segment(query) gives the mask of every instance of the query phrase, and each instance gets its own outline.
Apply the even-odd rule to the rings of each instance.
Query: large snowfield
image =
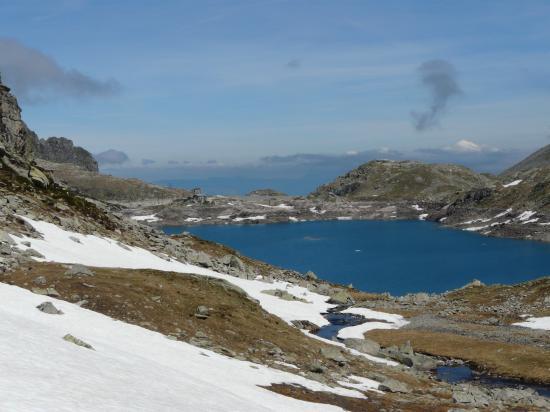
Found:
[[[147,410],[239,411],[243,410],[306,411],[341,410],[332,406],[307,403],[279,395],[259,387],[277,383],[299,384],[312,390],[327,391],[346,396],[365,397],[354,389],[332,388],[296,375],[233,359],[181,342],[169,340],[161,334],[121,322],[66,302],[40,296],[19,288],[0,283],[0,400],[0,410],[30,411]],[[210,276],[224,279],[240,287],[257,300],[264,309],[288,322],[295,319],[308,320],[320,326],[329,324],[322,314],[335,305],[326,303],[327,297],[286,282],[267,283],[260,280],[246,280],[158,256],[144,249],[121,244],[112,239],[66,231],[54,224],[23,218],[43,235],[41,239],[11,235],[21,250],[32,248],[44,256],[41,260],[63,263],[79,263],[87,266],[161,270]],[[261,292],[276,288],[283,289],[307,302],[283,300]],[[45,300],[53,301],[64,315],[48,315],[34,308]],[[95,350],[85,349],[61,339],[68,333],[94,346]],[[392,326],[397,328],[401,320],[391,315],[372,312],[375,318],[393,321]],[[390,361],[350,351],[375,361],[393,365]],[[378,387],[375,383],[364,386],[374,389]]]
[[[362,397],[361,393],[351,389],[332,388],[296,375],[233,359],[181,342],[167,339],[164,335],[136,326],[117,321],[95,312],[84,309],[70,303],[34,294],[24,289],[0,283],[0,411],[259,411],[335,411],[341,409],[327,405],[312,404],[276,394],[258,386],[284,382],[301,385],[315,391],[329,391],[348,396]],[[35,307],[45,301],[51,301],[65,314],[57,315],[42,313]],[[93,346],[94,350],[84,348],[61,339],[69,333]]]

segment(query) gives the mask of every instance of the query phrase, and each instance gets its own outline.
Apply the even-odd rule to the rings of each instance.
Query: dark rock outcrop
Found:
[[[62,137],[49,137],[51,138],[37,140],[35,151],[38,158],[52,162],[59,163],[71,163],[79,166],[88,171],[94,172],[98,172],[98,164],[90,152],[81,147],[74,145],[72,140]]]

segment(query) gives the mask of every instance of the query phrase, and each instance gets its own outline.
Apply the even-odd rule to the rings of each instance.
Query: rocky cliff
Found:
[[[15,97],[10,93],[10,89],[6,86],[0,83],[0,148],[12,156],[17,157],[21,160],[32,161],[35,144],[37,138],[35,133],[31,131],[21,119],[21,110]]]
[[[347,200],[374,200],[395,201],[399,200],[422,201],[441,201],[446,202],[455,198],[464,191],[492,186],[494,182],[491,178],[484,175],[480,175],[465,167],[451,164],[429,164],[413,161],[397,161],[377,160],[366,163],[325,185],[320,186],[310,197],[323,199],[338,198],[343,198]]]
[[[38,139],[35,133],[28,128],[21,118],[21,110],[15,97],[10,93],[10,89],[6,86],[0,83],[0,166],[8,170],[21,178],[27,179],[41,185],[46,186],[50,183],[50,178],[44,172],[37,168],[34,162],[34,153]]]
[[[38,158],[52,162],[59,163],[69,163],[77,165],[85,170],[93,172],[98,172],[98,164],[90,152],[81,147],[74,145],[72,140],[62,137],[51,137],[47,139],[36,140],[36,144],[35,151]]]

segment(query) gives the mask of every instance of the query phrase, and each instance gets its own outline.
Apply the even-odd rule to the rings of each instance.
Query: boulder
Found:
[[[72,343],[78,346],[80,346],[91,350],[95,350],[91,345],[77,338],[70,334],[68,334],[63,337],[64,340]]]
[[[9,234],[2,230],[0,230],[0,243],[6,243],[10,245],[15,245],[16,243],[11,237]]]
[[[339,305],[353,305],[355,302],[351,295],[346,291],[342,290],[341,290],[332,295],[328,301],[328,303]]]
[[[63,312],[55,307],[52,302],[44,302],[37,306],[37,309],[41,311],[42,312],[49,314],[54,314],[59,315],[63,314]]]
[[[95,274],[92,270],[85,266],[80,264],[74,264],[69,267],[69,268],[65,273],[65,275],[72,276],[94,276]]]
[[[34,279],[33,278],[33,283],[39,286],[43,286],[46,285],[47,281],[45,277],[43,276],[39,276]]]
[[[206,319],[210,316],[210,312],[209,308],[203,305],[201,305],[196,308],[195,314],[194,314],[196,318],[201,319]]]
[[[33,166],[30,167],[28,176],[33,182],[43,186],[46,187],[50,184],[50,180],[45,173],[44,173],[39,169]]]
[[[312,271],[308,271],[307,273],[306,271],[305,277],[306,279],[311,281],[313,280],[317,280],[318,278],[316,274]]]
[[[386,377],[383,382],[379,385],[378,389],[386,392],[399,393],[411,393],[412,389],[404,383],[394,379]]]
[[[304,330],[306,330],[312,333],[315,333],[320,330],[319,326],[307,320],[294,320],[290,322],[299,329]]]
[[[291,294],[285,290],[279,289],[276,289],[272,290],[265,290],[260,293],[263,293],[269,295],[275,296],[283,300],[292,301],[298,301],[306,303],[308,303],[307,301],[292,294]]]
[[[372,340],[367,338],[363,339],[353,338],[348,339],[344,340],[344,344],[349,348],[354,349],[360,352],[372,355],[379,355],[380,345],[376,342]]]
[[[326,358],[333,361],[337,363],[341,366],[347,362],[347,360],[343,355],[341,351],[338,347],[328,346],[320,349],[320,354]]]

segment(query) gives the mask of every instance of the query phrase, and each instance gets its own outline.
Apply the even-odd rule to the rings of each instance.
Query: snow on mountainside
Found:
[[[321,314],[336,305],[326,304],[327,297],[311,292],[306,288],[279,281],[269,283],[258,280],[249,280],[218,273],[211,270],[188,264],[181,263],[166,256],[162,258],[142,248],[125,245],[112,239],[66,231],[53,224],[21,217],[43,235],[41,239],[11,235],[21,250],[33,249],[45,257],[37,260],[65,263],[76,263],[89,266],[136,269],[152,269],[183,273],[190,273],[224,279],[246,291],[250,297],[258,300],[264,309],[288,322],[298,319],[307,320],[321,326],[329,323]],[[272,289],[282,289],[306,302],[295,300],[289,301],[261,292]]]
[[[237,360],[181,342],[166,339],[164,335],[136,326],[117,321],[108,317],[63,301],[47,298],[64,313],[60,315],[46,314],[35,308],[46,299],[21,288],[0,283],[0,366],[0,410],[5,411],[169,411],[225,411],[232,410],[277,411],[336,411],[342,409],[332,406],[308,403],[276,394],[259,386],[287,382],[318,391],[325,391],[360,398],[365,396],[355,390],[329,387],[296,375]],[[91,345],[93,349],[84,348],[61,339],[69,333]]]

